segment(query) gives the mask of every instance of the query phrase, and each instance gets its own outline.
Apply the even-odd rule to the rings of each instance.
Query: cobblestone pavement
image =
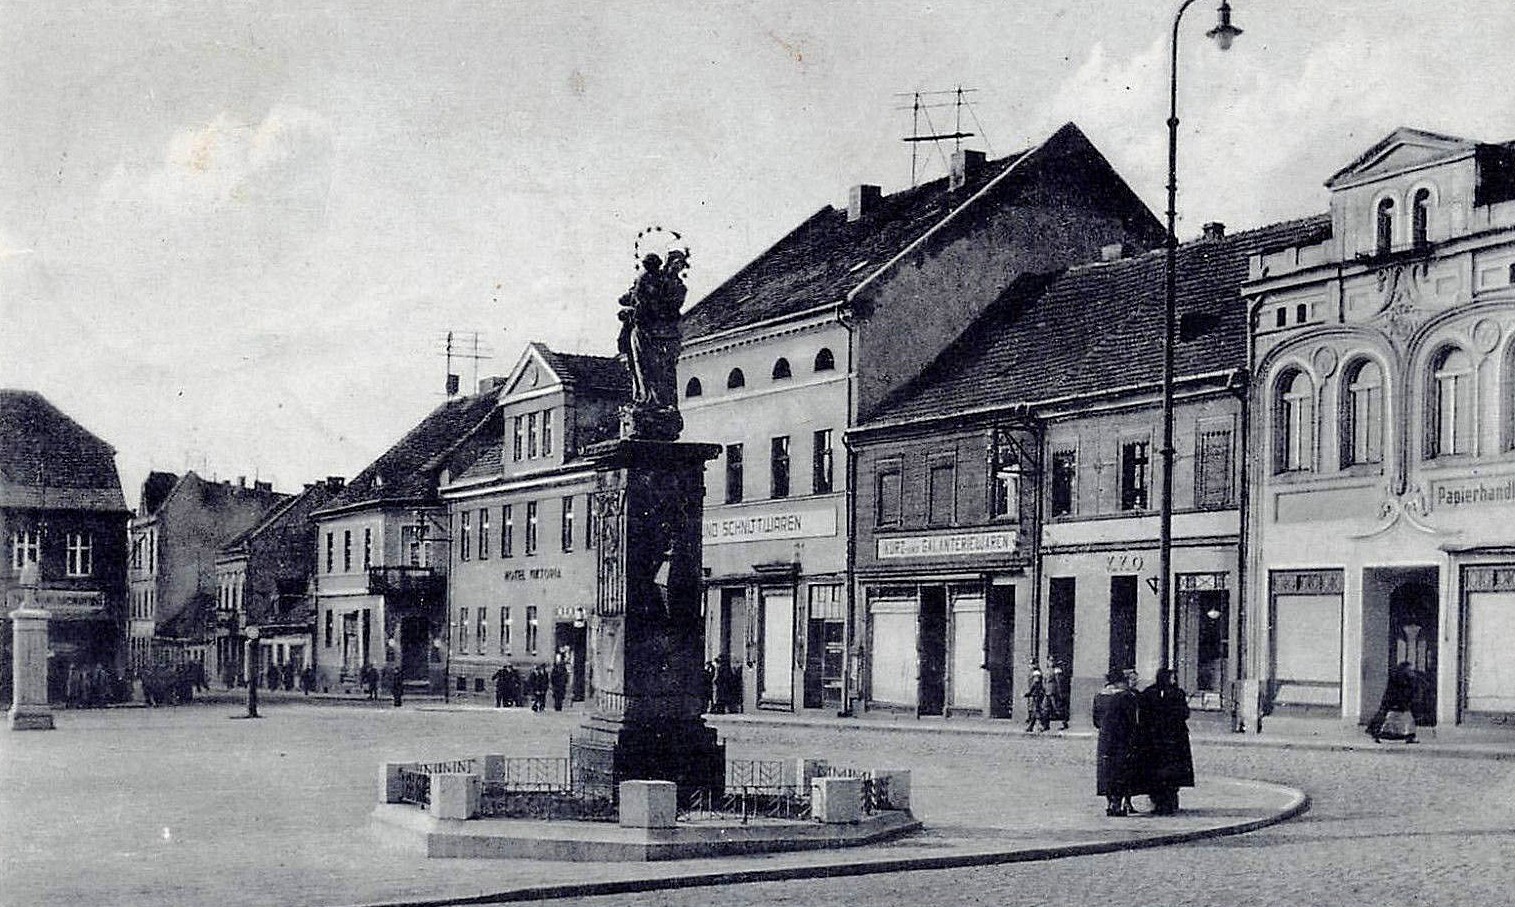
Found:
[[[798,867],[871,859],[894,859],[1065,844],[1110,841],[1241,821],[1259,815],[1257,790],[1213,780],[1192,797],[1190,814],[1175,820],[1106,820],[1090,788],[1091,741],[927,733],[888,734],[846,727],[722,725],[732,756],[774,758],[807,755],[849,765],[903,765],[915,772],[915,798],[929,825],[923,836],[872,848],[650,864],[554,864],[529,861],[423,860],[379,847],[366,832],[368,814],[376,800],[378,765],[385,760],[444,759],[484,752],[559,754],[581,716],[416,702],[397,711],[379,703],[270,698],[261,721],[228,720],[242,710],[234,698],[174,708],[62,712],[58,731],[0,736],[0,904],[77,907],[87,904],[348,904],[473,895],[532,885]],[[759,890],[741,886],[720,892],[725,897],[756,897]],[[1266,778],[1270,768],[1260,763],[1250,775]]]
[[[807,907],[874,905],[1203,905],[1334,905],[1509,904],[1515,893],[1515,762],[1444,758],[1405,751],[1352,752],[1202,745],[1196,748],[1196,768],[1201,774],[1264,778],[1306,790],[1313,806],[1302,818],[1245,835],[1171,847],[1009,865],[731,886],[717,892],[695,889],[556,902],[577,907],[615,905],[803,904]],[[940,738],[907,745],[913,753],[960,747],[976,750],[984,759],[1025,757],[1047,766],[1087,760],[1087,742],[1009,738]],[[896,746],[899,735],[872,732],[876,745]]]

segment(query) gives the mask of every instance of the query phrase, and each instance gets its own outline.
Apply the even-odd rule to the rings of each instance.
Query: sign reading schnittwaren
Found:
[[[878,559],[893,559],[958,556],[979,556],[1011,553],[1016,549],[1017,533],[1012,530],[993,531],[945,535],[907,536],[880,538],[876,540],[877,555]]]
[[[703,542],[707,545],[834,536],[837,532],[837,515],[832,507],[800,510],[788,510],[740,516],[705,519],[703,525]]]

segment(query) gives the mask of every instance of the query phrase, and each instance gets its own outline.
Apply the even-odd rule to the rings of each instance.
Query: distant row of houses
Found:
[[[946,178],[893,194],[855,186],[845,206],[822,208],[686,312],[680,374],[685,439],[720,446],[705,475],[706,654],[740,670],[744,708],[1005,717],[1015,710],[1029,664],[1058,661],[1072,673],[1076,703],[1086,703],[1108,668],[1133,666],[1150,677],[1165,648],[1196,708],[1229,709],[1244,688],[1271,707],[1366,719],[1393,664],[1408,661],[1421,672],[1420,720],[1454,722],[1515,713],[1515,440],[1515,143],[1487,144],[1401,128],[1332,176],[1327,213],[1237,233],[1215,223],[1178,248],[1172,612],[1162,621],[1157,596],[1165,230],[1074,125],[1030,149],[995,161],[963,150]],[[510,373],[440,407],[350,482],[328,478],[289,498],[264,487],[154,474],[130,528],[129,607],[119,615],[124,660],[196,658],[211,675],[240,676],[249,626],[269,659],[314,667],[321,688],[352,686],[365,665],[386,667],[417,689],[476,696],[501,665],[565,659],[584,692],[596,569],[596,499],[586,447],[613,437],[629,381],[620,361],[528,345]],[[124,521],[118,486],[99,512]]]

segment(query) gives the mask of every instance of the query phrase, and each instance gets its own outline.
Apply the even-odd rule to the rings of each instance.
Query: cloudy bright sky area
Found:
[[[480,375],[507,371],[530,339],[567,351],[612,352],[615,300],[633,277],[632,245],[638,230],[654,223],[683,231],[692,247],[691,298],[696,300],[819,207],[844,202],[850,184],[909,185],[908,117],[896,92],[971,86],[983,148],[1001,157],[1074,120],[1158,214],[1163,209],[1168,28],[1177,3],[1119,0],[902,3],[733,2],[729,3],[355,2],[284,0],[221,4],[37,2],[0,2],[0,386],[34,388],[115,447],[130,501],[148,467],[270,479],[286,491],[326,474],[352,476],[442,399],[444,332],[479,332],[496,358],[480,364]],[[1216,4],[1200,0],[1185,17],[1181,89],[1181,237],[1213,219],[1238,229],[1325,210],[1324,179],[1395,127],[1405,124],[1491,142],[1515,138],[1515,4],[1477,0],[1235,0],[1235,22],[1246,31],[1227,55],[1204,40]]]

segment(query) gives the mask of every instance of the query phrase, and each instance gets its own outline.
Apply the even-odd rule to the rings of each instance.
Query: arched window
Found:
[[[1431,380],[1427,396],[1428,411],[1427,454],[1432,457],[1456,455],[1470,453],[1473,428],[1472,390],[1474,377],[1471,357],[1458,347],[1448,347],[1432,359]]]
[[[816,355],[814,362],[814,371],[818,372],[834,370],[835,367],[834,356],[832,352],[829,348],[822,348]]]
[[[1344,372],[1342,459],[1343,465],[1382,463],[1384,419],[1384,389],[1382,369],[1374,360],[1364,359],[1351,364]]]
[[[1385,254],[1391,251],[1393,244],[1393,213],[1394,203],[1392,199],[1386,198],[1380,201],[1377,207],[1376,220],[1376,253]]]
[[[726,385],[728,389],[737,389],[745,386],[745,376],[740,368],[733,368],[728,375]]]
[[[699,397],[703,394],[702,384],[698,377],[691,377],[686,384],[685,393],[685,398],[694,398]]]
[[[1428,227],[1430,200],[1431,194],[1429,189],[1421,188],[1415,192],[1412,202],[1412,243],[1417,247],[1422,247],[1428,244]]]
[[[1276,458],[1276,471],[1281,472],[1310,470],[1313,458],[1314,440],[1314,388],[1309,376],[1303,372],[1295,370],[1285,374],[1278,382],[1274,405]]]
[[[772,369],[771,378],[775,380],[786,379],[792,376],[791,368],[787,358],[781,357],[775,361]]]

